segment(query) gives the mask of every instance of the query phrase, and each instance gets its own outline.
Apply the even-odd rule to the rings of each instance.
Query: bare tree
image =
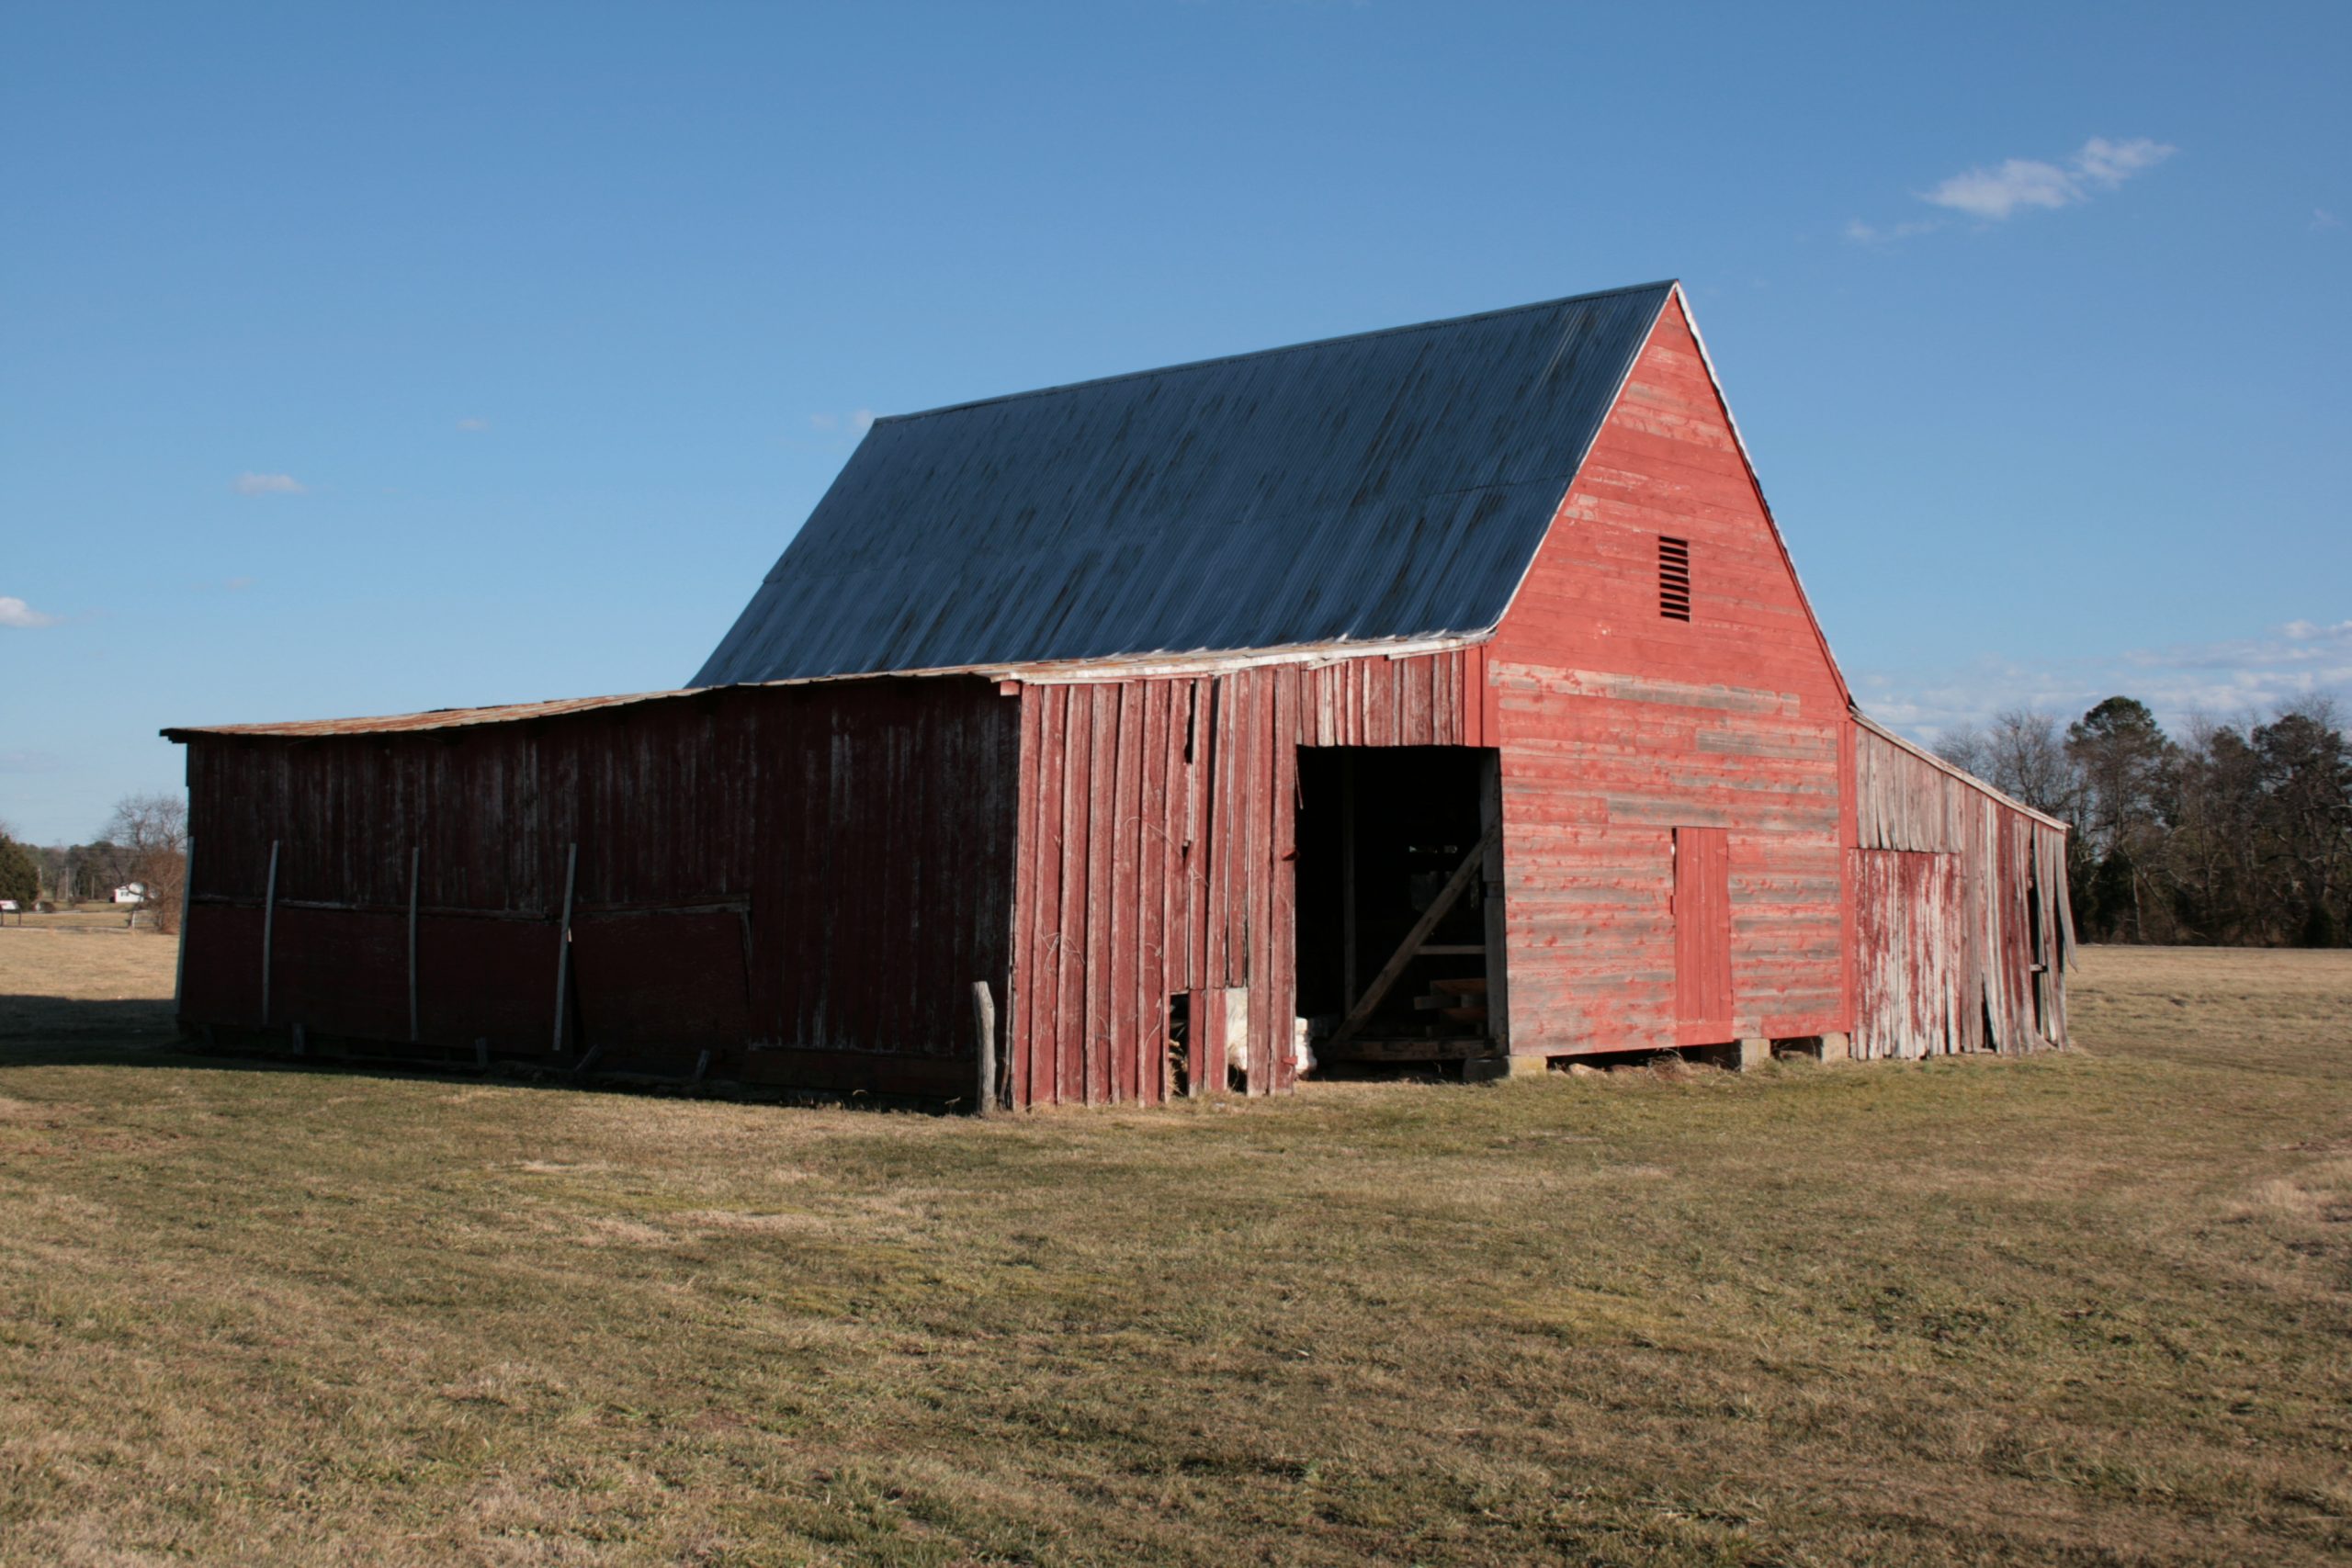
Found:
[[[2078,795],[2078,784],[2054,716],[2022,707],[2012,707],[1996,715],[1986,743],[1989,768],[1988,782],[2028,805],[2052,816],[2073,817]]]
[[[154,931],[166,933],[175,931],[187,872],[187,830],[186,800],[176,794],[150,793],[129,795],[119,801],[101,838],[120,848],[131,879],[141,886]]]
[[[1973,724],[1965,724],[1943,731],[1933,747],[1936,754],[1949,763],[1980,778],[1989,778],[1991,765],[1989,744],[1983,731]]]
[[[2011,707],[1996,715],[1988,728],[1966,724],[1944,732],[1934,748],[1940,758],[2030,806],[2052,815],[2070,816],[2078,792],[2075,772],[2066,753],[2055,716],[2023,707]]]

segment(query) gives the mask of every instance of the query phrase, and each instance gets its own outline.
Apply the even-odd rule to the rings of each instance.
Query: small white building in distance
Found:
[[[143,904],[146,900],[146,890],[143,885],[135,882],[114,888],[111,901],[118,904]]]

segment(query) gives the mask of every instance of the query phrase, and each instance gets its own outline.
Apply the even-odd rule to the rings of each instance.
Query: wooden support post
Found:
[[[1330,1039],[1331,1045],[1349,1040],[1366,1021],[1419,953],[1427,937],[1448,914],[1483,868],[1487,851],[1499,838],[1499,824],[1490,828],[1453,873],[1442,888],[1423,913]]]
[[[195,839],[191,836],[187,841],[182,870],[183,884],[177,928],[174,994],[175,1023],[185,1008],[185,976],[187,933],[187,920],[192,897]]]
[[[605,1048],[604,1043],[599,1042],[591,1045],[571,1070],[571,1077],[574,1082],[583,1081],[595,1062],[601,1055]]]
[[[990,990],[986,981],[975,981],[972,987],[976,1044],[978,1098],[975,1113],[983,1117],[991,1114],[998,1103],[996,1031],[996,1009]]]
[[[1343,1011],[1351,1011],[1357,1000],[1360,960],[1357,897],[1356,758],[1352,750],[1342,755],[1341,806],[1342,982]]]
[[[1736,1069],[1743,1072],[1755,1070],[1769,1065],[1773,1060],[1770,1038],[1758,1037],[1743,1037],[1736,1043]]]
[[[686,1083],[689,1089],[699,1087],[707,1073],[712,1053],[707,1046],[699,1051],[694,1068]]]
[[[1481,865],[1483,930],[1488,1037],[1503,1053],[1509,1051],[1510,1034],[1506,874],[1502,826],[1501,751],[1488,750],[1483,760],[1480,804],[1481,826],[1487,844]]]
[[[490,1064],[489,1043],[486,1038],[478,1037],[474,1043],[476,1066],[479,1069],[487,1071]]]
[[[418,971],[419,888],[421,863],[421,847],[413,847],[407,926],[409,1039],[413,1044],[421,1039]]]
[[[292,1027],[292,1049],[295,1055],[299,1057],[307,1055],[307,1039],[305,1026],[298,1021]]]
[[[569,845],[564,895],[559,930],[559,959],[555,998],[552,1050],[560,1054],[565,1047],[566,1006],[569,979],[569,953],[571,942],[571,924],[576,882],[577,845],[575,841]]]
[[[273,840],[267,874],[261,961],[261,1024],[266,1028],[269,1025],[271,1006],[271,973],[274,931],[274,915],[279,856],[279,840]]]

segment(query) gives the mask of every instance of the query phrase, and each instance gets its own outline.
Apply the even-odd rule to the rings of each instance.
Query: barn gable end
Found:
[[[1502,748],[1513,1053],[1535,1056],[1721,1041],[1721,1021],[1676,1016],[1677,830],[1727,833],[1735,1035],[1798,1038],[1845,1029],[1841,750],[1847,744],[1847,695],[1756,485],[1678,291],[1665,308],[1486,654],[1490,725]]]

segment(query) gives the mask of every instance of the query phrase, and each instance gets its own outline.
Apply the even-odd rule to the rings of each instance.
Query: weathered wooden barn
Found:
[[[2036,1048],[2065,1042],[2065,829],[1871,724],[1856,711],[1777,531],[1679,286],[1662,283],[878,420],[689,689],[375,719],[186,728],[194,848],[179,1011],[186,1027],[294,1046],[673,1075],[1034,1107],[1289,1088],[1303,1063],[1459,1062],[1473,1076],[1616,1053],[1703,1048],[1747,1061],[1774,1047],[1863,1057]]]

